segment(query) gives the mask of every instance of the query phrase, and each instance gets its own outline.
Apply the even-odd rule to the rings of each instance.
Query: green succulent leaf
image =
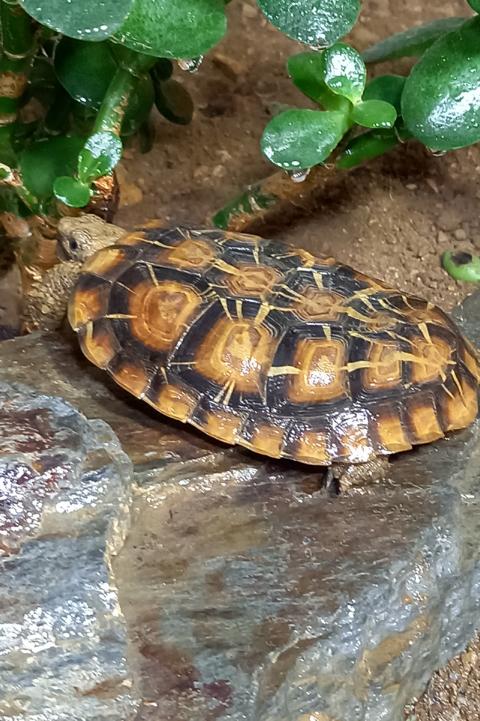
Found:
[[[167,80],[159,83],[155,86],[155,103],[159,111],[165,118],[171,122],[184,125],[190,123],[193,117],[194,107],[193,101],[187,89],[173,78]]]
[[[352,118],[354,122],[362,126],[375,129],[386,128],[391,128],[395,123],[397,117],[397,113],[394,106],[387,102],[380,100],[372,100],[363,101],[354,106],[352,113]]]
[[[480,0],[467,0],[467,1],[471,7],[475,12],[480,13]]]
[[[93,41],[103,40],[113,34],[122,24],[132,7],[134,0],[78,0],[71,2],[67,0],[19,0],[26,12],[42,24],[72,38]]]
[[[325,106],[325,99],[332,96],[332,94],[323,81],[323,58],[321,53],[312,51],[308,51],[288,57],[287,66],[289,75],[296,86],[305,95],[317,103]]]
[[[337,43],[331,47],[326,49],[323,54],[324,67],[323,72],[323,78],[325,83],[332,92],[345,97],[353,103],[357,103],[361,98],[365,87],[366,79],[366,67],[359,53],[352,47],[343,43]]]
[[[257,0],[261,9],[269,21],[285,34],[314,48],[320,48],[329,46],[348,33],[355,23],[360,9],[360,0],[303,0],[299,2],[292,2],[292,0]]]
[[[375,78],[368,83],[363,94],[363,100],[382,100],[394,106],[397,112],[397,116],[401,114],[401,99],[406,77],[397,75],[382,75]]]
[[[463,17],[451,17],[435,20],[427,23],[395,34],[371,46],[362,53],[363,60],[367,63],[381,62],[392,59],[411,56],[416,57],[420,56],[440,37],[446,33],[459,28],[469,18]]]
[[[406,125],[414,137],[433,150],[448,150],[466,146],[480,141],[480,17],[476,16],[456,30],[440,38],[424,55],[416,65],[407,79],[402,97],[402,114]]]
[[[347,125],[344,113],[333,111],[319,111],[303,109],[286,110],[272,119],[265,129],[261,141],[262,151],[271,162],[284,169],[292,171],[307,169],[325,160],[338,144],[346,131]]]
[[[55,179],[59,176],[73,174],[76,168],[78,155],[82,147],[84,140],[77,136],[61,136],[48,139],[36,141],[21,153],[19,163],[20,169],[25,186],[33,195],[41,200],[45,200],[51,197],[53,193],[53,186]]]
[[[78,177],[80,182],[87,184],[100,177],[109,174],[118,163],[122,154],[122,142],[114,133],[108,132],[99,132],[90,136],[78,156]]]
[[[54,63],[55,69],[58,79],[70,96],[79,103],[98,110],[106,93],[117,66],[110,50],[110,44],[106,42],[93,43],[63,38],[58,45],[55,52]]]
[[[115,39],[132,50],[162,58],[189,58],[199,56],[206,52],[222,38],[226,30],[225,4],[223,0],[151,0],[134,0],[132,9],[125,22],[115,35]]]
[[[398,138],[394,130],[388,129],[386,130],[371,130],[360,135],[351,140],[338,158],[336,164],[338,168],[345,169],[352,168],[374,158],[384,154],[393,148],[399,143]]]
[[[79,208],[87,205],[91,196],[91,191],[89,186],[70,176],[61,176],[56,179],[53,187],[55,196],[58,200],[71,207]]]
[[[475,282],[480,282],[480,257],[469,254],[471,253],[460,251],[456,252],[446,251],[442,257],[442,263],[443,267],[451,277],[458,281]]]

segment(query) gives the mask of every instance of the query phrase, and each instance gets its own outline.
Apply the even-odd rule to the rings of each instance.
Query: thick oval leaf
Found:
[[[331,47],[326,49],[323,54],[324,65],[323,74],[323,78],[325,83],[331,91],[348,99],[353,103],[358,102],[361,98],[365,87],[366,77],[366,67],[359,53],[352,47],[343,43],[337,43]]]
[[[173,72],[173,63],[168,59],[164,58],[160,58],[155,64],[150,71],[154,82],[166,80],[172,76]]]
[[[20,169],[25,186],[34,196],[41,200],[47,199],[53,195],[53,183],[58,176],[73,174],[76,168],[78,155],[82,147],[84,140],[77,136],[62,136],[36,142],[23,151],[20,157]]]
[[[470,253],[460,251],[456,252],[446,251],[442,257],[442,264],[445,270],[456,280],[470,282],[480,282],[480,257],[471,255]]]
[[[73,40],[69,38],[63,38],[56,48],[54,61],[55,69],[58,79],[70,96],[80,103],[98,110],[105,95],[112,78],[116,70],[117,65],[110,51],[110,44],[106,42],[92,43]]]
[[[130,11],[134,0],[78,0],[74,1],[66,0],[20,0],[20,3],[28,13],[40,23],[74,39],[102,40],[110,36],[120,27]]]
[[[424,55],[416,65],[407,79],[402,97],[402,113],[406,126],[414,136],[428,147],[435,150],[448,150],[467,146],[480,140],[480,18],[478,16],[463,24],[461,28],[440,38]]]
[[[464,17],[453,17],[439,19],[395,34],[377,43],[365,50],[361,55],[366,63],[382,62],[391,59],[410,56],[420,56],[440,37],[446,33],[459,28],[468,18]]]
[[[187,124],[191,122],[193,116],[194,108],[193,100],[187,90],[180,83],[171,78],[157,84],[155,90],[155,103],[160,113],[171,122],[179,124]]]
[[[223,0],[151,0],[134,0],[133,8],[125,22],[115,36],[117,41],[134,50],[150,55],[175,59],[195,57],[206,52],[222,38],[226,30],[225,4]]]
[[[480,13],[480,0],[467,0],[467,1],[471,7],[475,12]]]
[[[401,98],[406,78],[398,75],[382,75],[375,78],[368,83],[363,94],[363,100],[382,100],[394,106],[397,112],[397,116],[401,114]]]
[[[294,83],[301,91],[304,94],[315,102],[323,105],[323,98],[325,94],[331,94],[323,80],[323,58],[321,53],[311,51],[297,54],[289,57],[287,63],[287,67],[289,75]]]
[[[77,208],[83,207],[87,205],[91,196],[91,191],[89,186],[70,176],[61,176],[56,179],[53,187],[55,197],[66,205]]]
[[[258,4],[269,21],[285,34],[306,44],[313,48],[327,47],[335,42],[348,33],[355,23],[360,9],[360,0],[302,0],[298,3],[291,0],[258,0]]]
[[[371,130],[351,140],[338,158],[336,164],[338,168],[345,169],[351,168],[361,164],[366,161],[382,155],[390,150],[398,144],[398,138],[394,130]]]
[[[108,132],[99,132],[90,136],[78,156],[78,174],[79,180],[83,183],[88,184],[97,178],[109,174],[118,163],[121,158],[123,148],[121,140],[114,133]]]
[[[397,114],[394,106],[382,100],[367,100],[361,102],[354,106],[352,114],[352,118],[354,122],[365,127],[376,129],[393,127],[397,118]]]
[[[288,110],[274,117],[267,126],[264,131],[261,142],[262,151],[271,162],[284,169],[293,171],[310,168],[326,159],[338,144],[346,131],[347,126],[344,114],[339,112],[300,109],[298,110]]]

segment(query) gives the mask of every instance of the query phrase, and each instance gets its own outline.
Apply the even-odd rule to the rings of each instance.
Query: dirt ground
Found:
[[[304,49],[278,32],[262,18],[253,0],[236,0],[229,5],[230,29],[228,37],[210,54],[196,74],[175,72],[191,91],[197,107],[193,123],[187,127],[172,125],[155,115],[156,139],[153,151],[142,156],[134,144],[127,149],[119,170],[121,207],[116,220],[128,229],[153,216],[173,224],[206,225],[213,213],[234,197],[244,186],[269,174],[273,169],[261,155],[258,144],[263,128],[280,104],[308,107],[309,103],[290,83],[285,66],[288,55]],[[437,157],[412,144],[355,172],[334,186],[327,197],[319,198],[309,214],[273,231],[265,226],[264,233],[337,258],[405,290],[423,296],[449,310],[474,288],[452,281],[440,267],[439,256],[448,247],[480,252],[479,187],[476,182],[480,167],[480,147],[476,147]],[[480,718],[480,640],[476,642],[433,679],[424,697],[405,713],[417,721],[473,721]],[[433,4],[404,0],[364,0],[361,18],[350,38],[358,50],[392,33],[434,18],[469,14],[469,7],[461,0]],[[410,63],[401,61],[373,69],[373,73],[405,70]]]

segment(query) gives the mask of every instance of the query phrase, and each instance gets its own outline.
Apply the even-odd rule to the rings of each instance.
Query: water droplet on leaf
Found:
[[[292,181],[296,183],[301,183],[305,181],[309,174],[311,169],[309,168],[307,169],[291,171],[288,173]]]
[[[203,56],[199,56],[198,58],[186,59],[180,59],[176,62],[181,70],[186,71],[190,73],[194,73],[198,71],[199,68],[203,61]]]

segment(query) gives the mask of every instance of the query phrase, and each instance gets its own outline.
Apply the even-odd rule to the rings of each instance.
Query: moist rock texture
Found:
[[[64,400],[39,394],[35,388],[0,382],[0,720],[44,721],[127,719],[135,712],[136,701],[132,691],[132,677],[126,661],[127,638],[125,624],[119,609],[117,591],[111,573],[109,559],[122,544],[128,523],[132,477],[131,464],[109,426],[101,420],[89,421]]]
[[[98,673],[111,678],[108,666],[113,656],[122,681],[92,685],[99,692],[80,696],[78,690],[91,667],[93,655],[77,657],[70,667],[69,682],[58,680],[57,666],[63,654],[63,638],[50,636],[50,646],[44,651],[39,696],[51,706],[101,698],[109,717],[93,711],[74,717],[124,719],[131,713],[141,721],[400,721],[404,704],[423,691],[433,671],[465,647],[478,625],[480,608],[480,428],[478,422],[468,430],[394,459],[388,481],[340,498],[330,498],[322,492],[316,470],[255,457],[242,450],[222,447],[177,424],[169,423],[110,384],[108,378],[81,359],[73,342],[58,335],[34,335],[0,344],[0,377],[7,395],[16,392],[13,382],[27,383],[39,394],[60,395],[90,418],[99,418],[111,425],[134,466],[135,491],[131,507],[132,524],[125,545],[113,561],[114,584],[107,563],[99,566],[110,591],[115,587],[132,642],[128,669],[112,651],[110,634],[103,651],[99,633],[95,655]],[[13,597],[12,588],[31,588],[36,598],[70,597],[74,619],[79,587],[67,573],[45,571],[48,564],[64,565],[69,557],[78,577],[90,578],[80,553],[71,553],[61,544],[49,554],[39,545],[35,562],[2,579],[2,593]],[[17,563],[31,545],[53,541],[54,529],[44,538],[33,511],[27,530],[17,522],[5,546],[22,549],[3,563]],[[112,529],[112,514],[123,520],[127,501],[109,504],[100,497],[88,506],[96,522]],[[479,342],[480,295],[467,301],[460,315],[471,340]],[[6,444],[7,462],[34,464],[21,449]],[[103,491],[116,498],[128,498],[128,491],[120,492],[115,473]],[[56,505],[56,515],[66,512],[69,543],[78,537],[67,508]],[[112,433],[109,444],[93,435],[103,453],[116,446]],[[5,718],[26,716],[21,706],[11,706]],[[0,688],[14,688],[19,698],[18,677],[10,677]],[[9,622],[10,607],[3,601],[0,622]],[[39,401],[66,407],[63,402],[34,396]],[[99,568],[92,565],[92,584],[98,584]],[[125,659],[124,640],[114,648]],[[50,498],[43,484],[37,484],[41,497]],[[82,419],[91,433],[98,426]],[[134,694],[142,701],[135,712]],[[128,696],[128,678],[135,682]]]

